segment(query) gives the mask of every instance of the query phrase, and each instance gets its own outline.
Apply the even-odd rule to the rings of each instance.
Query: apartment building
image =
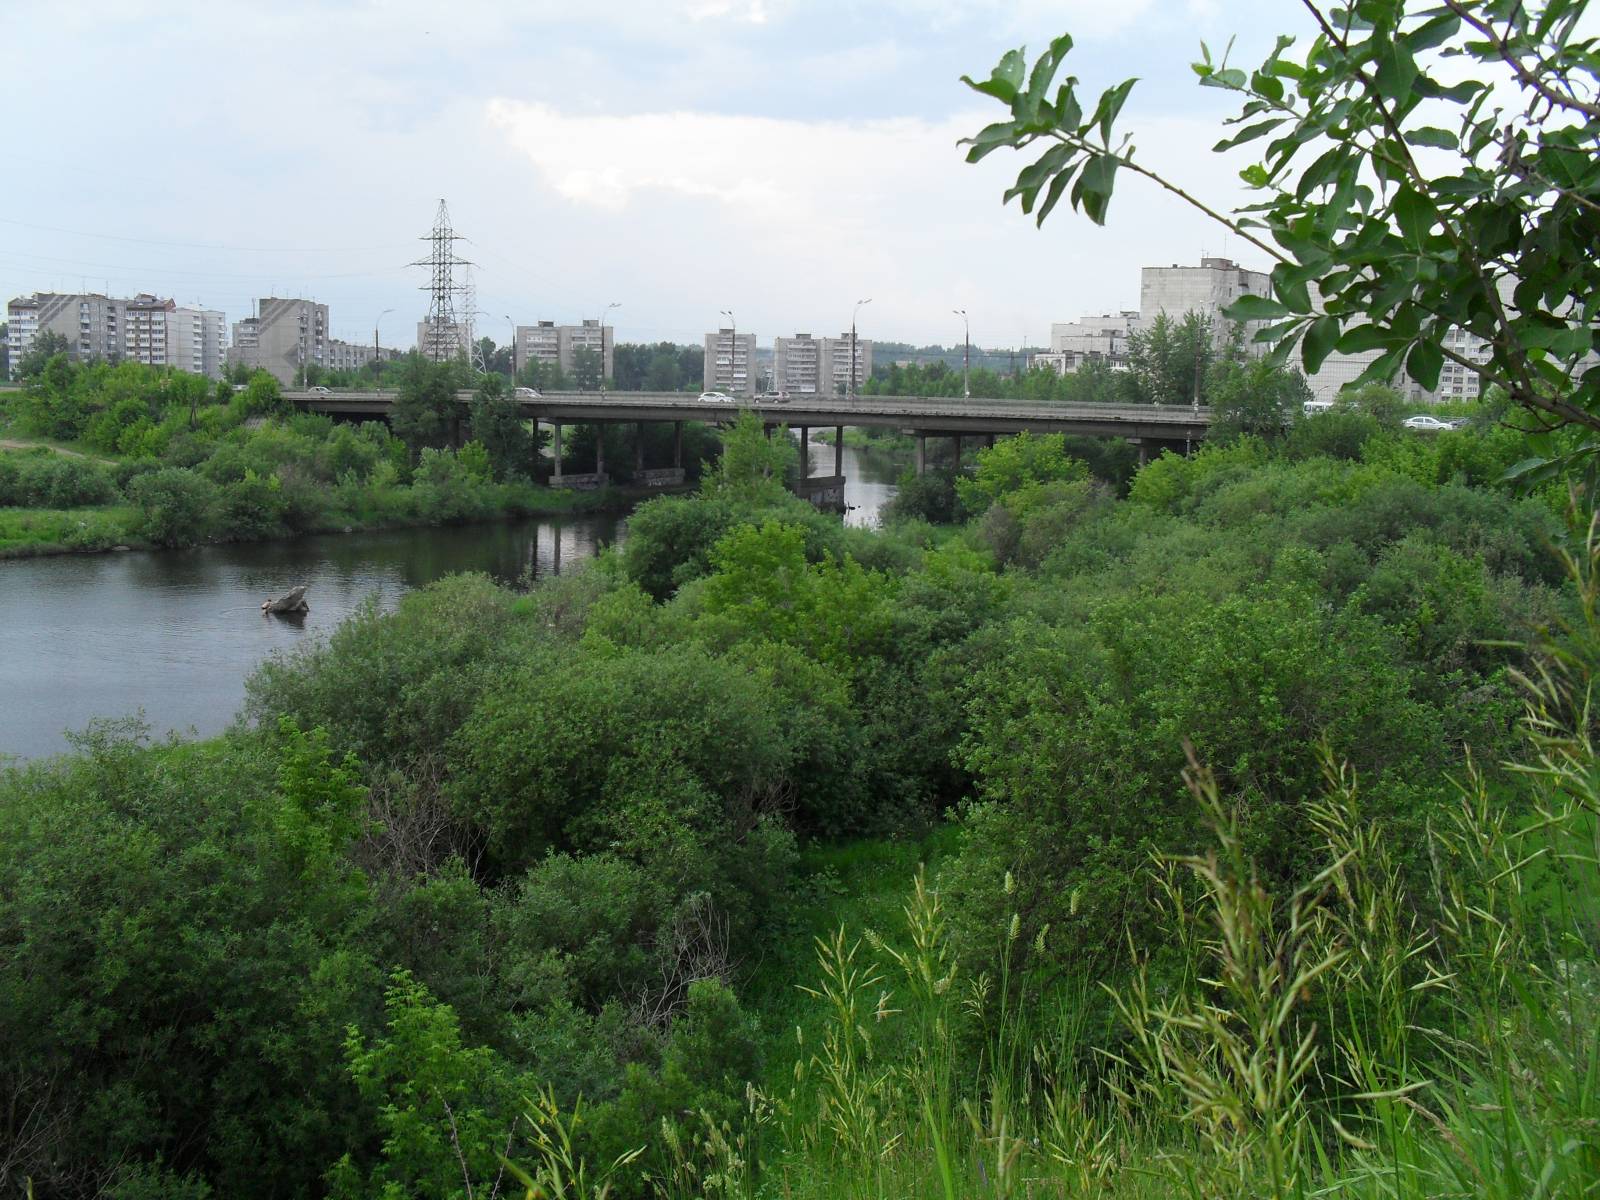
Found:
[[[737,333],[730,327],[705,334],[704,384],[705,390],[717,390],[736,396],[754,394],[757,382],[756,365],[756,335],[752,333]]]
[[[540,320],[535,325],[516,325],[513,347],[514,370],[519,371],[528,363],[539,362],[556,366],[569,377],[575,373],[578,350],[585,350],[603,357],[603,376],[610,378],[614,373],[614,327],[602,324],[599,319],[587,319],[576,325],[558,325],[554,321]]]
[[[822,377],[829,391],[836,395],[847,395],[858,392],[862,384],[872,375],[873,344],[871,340],[856,338],[854,356],[851,347],[853,335],[847,330],[836,338],[822,338]],[[854,367],[854,387],[850,386],[852,363]]]
[[[1215,342],[1219,347],[1226,342],[1232,324],[1221,311],[1246,294],[1268,296],[1272,294],[1269,273],[1245,269],[1230,259],[1218,257],[1204,257],[1199,266],[1144,267],[1141,273],[1140,321],[1147,329],[1162,312],[1175,322],[1191,312],[1200,313],[1211,321]],[[1246,323],[1246,344],[1261,322]]]
[[[774,391],[793,396],[812,396],[826,394],[831,390],[825,381],[828,377],[823,368],[823,342],[808,333],[797,333],[791,337],[782,337],[774,339],[774,355],[772,385]]]
[[[1030,366],[1047,366],[1064,375],[1074,373],[1087,362],[1096,361],[1104,363],[1114,369],[1125,369],[1128,364],[1128,345],[1130,336],[1140,328],[1142,314],[1135,310],[1124,310],[1119,312],[1084,317],[1077,321],[1051,324],[1050,352],[1032,355]]]
[[[417,323],[416,348],[423,358],[433,361],[443,361],[466,356],[471,332],[468,323],[463,321],[434,323],[425,319]]]
[[[230,365],[239,363],[251,370],[266,370],[283,385],[292,385],[302,367],[315,366],[325,369],[329,366],[329,311],[327,305],[302,299],[268,297],[256,301],[256,314],[233,324],[233,345],[226,356]]]
[[[213,379],[220,379],[225,362],[227,335],[225,317],[221,311],[186,307],[174,307],[167,315],[167,356],[169,364],[179,369]]]
[[[153,366],[172,366],[217,378],[220,373],[224,334],[223,314],[209,310],[179,308],[173,300],[142,293],[132,298],[116,298],[98,294],[39,293],[11,300],[7,305],[7,341],[13,375],[36,338],[48,333],[65,338],[69,356],[79,361],[138,362]]]
[[[386,362],[403,357],[403,352],[396,349],[381,347],[375,349],[374,345],[363,342],[351,342],[336,338],[329,340],[327,351],[327,368],[334,371],[357,371],[376,359]]]

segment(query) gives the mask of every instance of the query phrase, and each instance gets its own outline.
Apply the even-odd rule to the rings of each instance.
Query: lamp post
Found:
[[[602,398],[605,394],[605,316],[613,309],[621,307],[620,302],[612,302],[606,306],[599,319],[600,335],[599,366],[599,391]]]
[[[381,352],[379,344],[379,328],[382,318],[395,310],[391,307],[379,313],[374,323],[374,347],[373,372],[375,380],[381,372]]]
[[[733,310],[719,310],[720,314],[727,317],[730,323],[729,388],[729,392],[736,395],[736,388],[734,382],[734,368],[736,359],[737,337],[737,329],[735,316]]]
[[[857,301],[852,313],[850,344],[851,353],[850,362],[849,395],[852,402],[857,396],[857,376],[856,372],[857,354],[857,316],[860,307],[872,302],[870,298]]]
[[[516,385],[517,363],[516,359],[517,353],[515,334],[515,322],[511,316],[503,314],[503,319],[508,320],[508,329],[510,337],[511,371],[513,390]]]
[[[970,399],[970,326],[966,310],[960,309],[952,311],[963,318],[964,326],[963,386],[965,399]]]

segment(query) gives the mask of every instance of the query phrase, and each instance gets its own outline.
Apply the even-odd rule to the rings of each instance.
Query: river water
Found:
[[[245,678],[263,658],[330,632],[370,595],[389,608],[407,591],[454,572],[483,571],[509,584],[568,571],[626,534],[622,518],[588,515],[462,527],[413,529],[168,551],[61,556],[0,562],[0,757],[37,758],[68,749],[66,731],[83,729],[91,720],[141,715],[157,737],[171,731],[211,736],[226,727],[242,703]],[[871,525],[893,487],[875,476],[885,470],[845,450],[847,520]],[[260,601],[298,584],[307,584],[310,613],[298,620],[263,616]],[[813,446],[814,469],[832,470],[832,448]]]

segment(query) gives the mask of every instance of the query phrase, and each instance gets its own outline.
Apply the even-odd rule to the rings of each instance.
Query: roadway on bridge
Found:
[[[768,398],[742,399],[733,404],[700,401],[694,393],[625,392],[549,392],[538,398],[518,398],[519,409],[530,419],[571,424],[602,422],[729,421],[741,408],[757,413],[764,421],[799,426],[873,426],[906,429],[928,434],[1056,432],[1165,441],[1196,440],[1204,436],[1213,416],[1207,407],[1030,403],[976,398],[862,396],[858,397],[807,397],[781,401]],[[397,395],[392,392],[303,392],[287,392],[288,399],[306,410],[346,416],[386,416]],[[463,391],[457,394],[464,404],[473,393]]]

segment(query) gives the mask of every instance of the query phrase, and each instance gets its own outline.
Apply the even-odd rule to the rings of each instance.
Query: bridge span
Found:
[[[1139,446],[1141,461],[1165,448],[1184,451],[1205,436],[1213,417],[1208,407],[1029,403],[995,399],[892,396],[749,398],[730,403],[703,402],[693,393],[629,392],[546,392],[541,397],[517,397],[518,406],[527,419],[552,425],[559,472],[562,425],[663,422],[676,426],[673,467],[646,471],[642,460],[634,468],[649,483],[682,482],[681,426],[688,421],[727,423],[743,409],[756,413],[770,430],[781,423],[803,431],[833,426],[837,432],[834,476],[808,477],[803,463],[801,491],[825,502],[842,490],[842,430],[852,425],[903,429],[917,438],[917,471],[925,470],[927,437],[953,437],[959,466],[963,439],[1030,432],[1123,438]],[[387,419],[397,396],[389,391],[341,392],[297,391],[285,394],[300,409],[353,419]],[[599,486],[606,481],[602,444],[593,474],[553,476],[556,486]],[[472,392],[457,393],[463,417]]]

